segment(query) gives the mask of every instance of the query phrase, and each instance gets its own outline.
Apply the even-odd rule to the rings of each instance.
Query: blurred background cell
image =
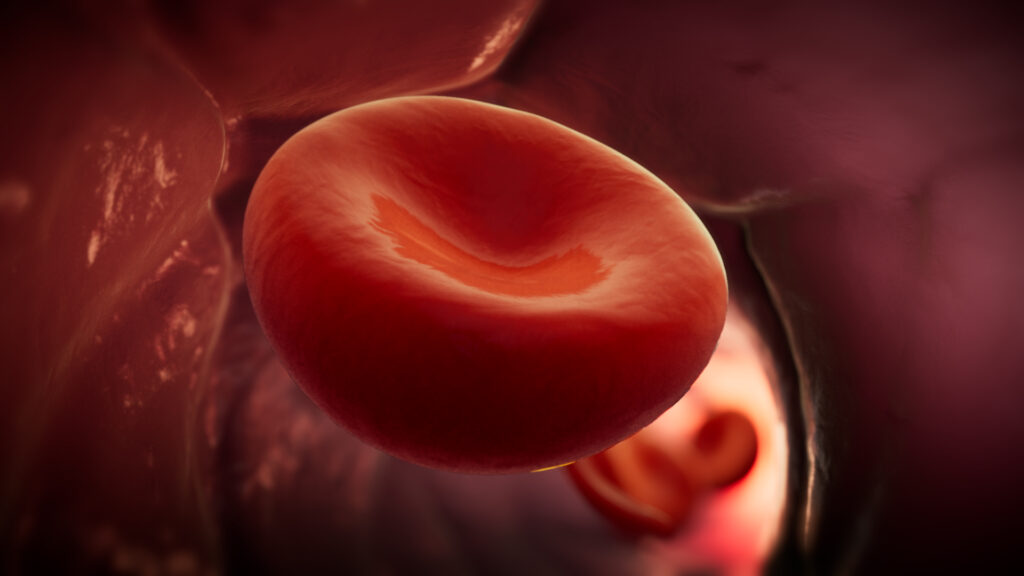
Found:
[[[723,411],[709,415],[702,424],[694,440],[694,446],[700,455],[699,461],[701,466],[705,471],[705,476],[710,485],[717,487],[724,487],[739,481],[748,473],[755,462],[758,450],[757,435],[752,423],[744,414],[734,411]]]
[[[4,547],[2,570],[9,573],[67,573],[96,570],[142,571],[168,566],[212,567],[216,535],[197,468],[198,400],[204,395],[226,303],[230,263],[226,245],[208,204],[223,158],[223,127],[216,107],[190,77],[154,53],[112,37],[58,21],[24,21],[21,28],[7,29],[0,60],[6,85],[0,96],[0,181],[5,182],[0,217],[0,355],[0,419],[4,430],[0,436],[0,534]]]
[[[434,92],[466,85],[493,73],[520,34],[538,4],[538,0],[497,0],[483,3],[470,0],[445,0],[429,2],[360,0],[284,2],[257,0],[236,0],[212,3],[199,1],[145,0],[141,9],[149,17],[157,34],[218,102],[228,117],[244,116],[271,117],[322,114],[362,102],[393,96]]]

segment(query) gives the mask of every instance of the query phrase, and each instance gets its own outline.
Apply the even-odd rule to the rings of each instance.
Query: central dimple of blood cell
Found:
[[[548,257],[526,266],[508,266],[483,260],[444,238],[428,225],[393,200],[380,195],[374,195],[373,200],[377,212],[371,226],[393,238],[398,254],[429,266],[465,285],[495,294],[525,297],[555,296],[580,293],[600,282],[608,276],[609,270],[603,266],[601,259],[582,246],[577,246],[561,254]]]

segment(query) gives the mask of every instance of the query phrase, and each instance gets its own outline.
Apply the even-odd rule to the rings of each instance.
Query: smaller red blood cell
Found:
[[[580,492],[594,508],[616,526],[633,535],[651,534],[664,537],[671,536],[684,526],[693,513],[699,500],[710,496],[713,491],[736,483],[748,474],[756,461],[758,446],[756,431],[750,418],[738,411],[726,410],[711,413],[693,435],[660,433],[648,428],[598,454],[578,461],[567,470]]]
[[[742,413],[734,411],[723,411],[709,417],[698,432],[694,443],[697,453],[697,463],[704,472],[704,476],[711,485],[718,487],[728,486],[742,479],[752,468],[757,456],[758,448],[757,434],[750,419]]]
[[[635,535],[651,534],[664,537],[671,536],[683,526],[691,516],[697,499],[703,491],[697,478],[692,477],[683,461],[674,458],[666,452],[664,446],[644,441],[641,433],[605,451],[571,465],[567,470],[577,487],[590,504],[615,525],[627,533]]]

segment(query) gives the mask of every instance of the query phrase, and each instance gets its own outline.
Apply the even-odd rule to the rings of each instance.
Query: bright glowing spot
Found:
[[[493,56],[496,52],[505,48],[510,44],[524,23],[524,17],[517,15],[513,15],[506,19],[495,33],[488,38],[482,50],[474,59],[466,72],[473,72],[485,64],[489,58]]]
[[[568,466],[575,462],[568,462],[566,463],[538,469],[531,471],[534,473],[544,472],[561,468]]]
[[[164,189],[176,183],[177,175],[176,171],[167,168],[165,160],[163,142],[157,142],[153,148],[154,166],[153,170],[155,179],[161,188]]]
[[[99,249],[102,243],[102,235],[101,230],[97,229],[92,231],[87,248],[87,263],[89,267],[95,262]]]
[[[195,335],[196,327],[196,319],[186,307],[181,306],[174,309],[168,318],[168,329],[170,332],[179,331],[185,338],[190,338]]]

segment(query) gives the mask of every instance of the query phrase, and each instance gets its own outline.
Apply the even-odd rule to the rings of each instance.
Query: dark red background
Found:
[[[654,171],[705,216],[728,262],[732,293],[773,346],[792,438],[791,499],[779,552],[770,565],[780,573],[990,571],[1017,561],[1024,447],[1019,343],[1024,152],[1021,11],[998,3],[758,2],[528,2],[175,3],[125,0],[101,9],[71,3],[11,4],[2,9],[0,121],[0,566],[8,573],[249,573],[253,572],[640,573],[635,543],[618,538],[572,494],[561,475],[477,479],[429,472],[368,452],[324,419],[280,371],[251,314],[238,264],[240,220],[249,188],[266,157],[295,130],[330,110],[394,94],[449,92],[533,111],[593,136]]]

